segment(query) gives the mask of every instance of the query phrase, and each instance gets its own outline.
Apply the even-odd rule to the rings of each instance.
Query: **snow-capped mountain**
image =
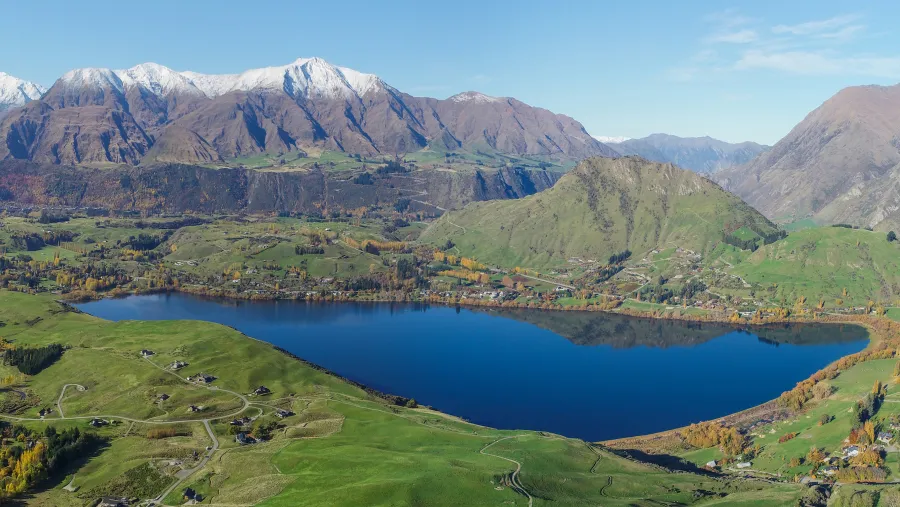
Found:
[[[34,83],[23,80],[0,71],[0,112],[16,107],[20,106],[30,101],[39,99],[47,90],[43,87]]]
[[[600,142],[605,144],[616,143],[621,143],[629,140],[632,138],[621,136],[591,136],[595,139]]]
[[[284,153],[312,149],[367,155],[400,155],[432,146],[448,150],[491,149],[501,153],[578,160],[592,155],[615,156],[615,152],[589,136],[581,124],[573,119],[505,97],[493,97],[471,90],[443,100],[408,95],[386,84],[380,77],[337,66],[318,58],[301,58],[287,65],[254,69],[235,74],[213,75],[175,70],[149,62],[127,69],[85,68],[68,71],[41,97],[41,102],[10,110],[0,122],[0,159],[25,159],[41,163],[64,164],[120,163],[133,165],[155,163],[205,163],[227,161],[258,153]]]
[[[144,63],[128,69],[119,70],[88,68],[70,71],[60,78],[60,84],[70,88],[92,87],[115,90],[124,94],[129,88],[140,88],[160,97],[164,97],[174,93],[202,95],[208,98],[214,98],[231,92],[259,90],[282,91],[293,97],[343,99],[360,98],[371,92],[387,86],[377,76],[356,71],[352,69],[334,66],[319,58],[301,58],[287,65],[247,70],[239,74],[208,75],[189,71],[179,72],[155,63]]]

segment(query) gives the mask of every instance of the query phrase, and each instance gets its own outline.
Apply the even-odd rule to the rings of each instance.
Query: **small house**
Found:
[[[750,462],[739,462],[741,463],[737,463],[736,466],[737,468],[742,469],[748,468],[752,466],[752,463]]]
[[[51,408],[42,408],[38,413],[39,417],[43,418],[53,412]]]
[[[197,492],[191,488],[186,488],[183,493],[183,500],[188,501],[200,501],[197,496],[199,496]]]
[[[126,507],[130,505],[129,499],[122,497],[102,497],[96,505],[99,507]]]
[[[884,443],[890,443],[890,442],[894,437],[893,433],[887,432],[880,432],[877,436],[877,440]]]
[[[843,453],[844,457],[848,458],[858,456],[860,451],[858,446],[854,445],[853,445],[844,449]]]
[[[188,408],[188,411],[191,412],[201,412],[203,409],[203,407],[201,406],[190,405]]]
[[[236,434],[235,440],[238,444],[243,445],[247,445],[255,443],[257,441],[252,437],[243,432]]]
[[[169,369],[174,370],[178,370],[187,366],[189,364],[183,361],[175,361],[169,365]]]
[[[706,467],[711,468],[715,468],[717,465],[715,460],[711,460],[705,464]]]
[[[163,393],[159,395],[158,400],[161,402],[163,402],[169,399],[170,397],[168,394],[164,393]]]
[[[140,351],[141,356],[144,358],[148,358],[154,355],[154,352],[150,350],[144,349]]]
[[[235,419],[228,423],[232,426],[243,426],[244,424],[244,422],[240,419]]]
[[[253,394],[258,396],[267,395],[271,393],[271,391],[265,386],[261,385],[253,391]]]
[[[275,414],[277,417],[282,418],[282,419],[291,416],[296,414],[290,410],[286,410],[278,409]]]
[[[89,423],[91,426],[97,428],[108,425],[109,423],[108,421],[97,418],[93,418]]]
[[[838,472],[839,468],[836,466],[827,466],[822,469],[822,472],[826,475],[830,476],[835,474]]]

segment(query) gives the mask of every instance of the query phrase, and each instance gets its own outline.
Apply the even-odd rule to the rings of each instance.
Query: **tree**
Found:
[[[896,240],[897,238],[896,233],[893,231],[889,231],[886,237],[888,242],[892,242]]]

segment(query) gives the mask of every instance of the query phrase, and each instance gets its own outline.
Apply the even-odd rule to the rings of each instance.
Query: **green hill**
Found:
[[[732,273],[742,277],[746,282],[759,284],[777,292],[777,298],[784,297],[789,304],[802,295],[813,303],[823,298],[829,306],[838,298],[843,299],[845,304],[863,305],[869,300],[880,302],[890,302],[900,294],[900,258],[897,245],[887,241],[885,233],[836,227],[823,227],[803,230],[792,233],[785,239],[761,248],[748,257],[745,261],[734,266]]]
[[[448,213],[423,232],[422,241],[440,246],[451,240],[463,255],[473,256],[484,262],[505,266],[544,268],[563,264],[570,258],[603,261],[611,255],[627,249],[639,254],[657,247],[676,246],[707,253],[725,234],[745,227],[766,235],[775,232],[775,226],[747,204],[703,177],[670,164],[654,163],[633,156],[619,159],[595,158],[585,160],[548,190],[519,200],[472,203],[461,210]]]

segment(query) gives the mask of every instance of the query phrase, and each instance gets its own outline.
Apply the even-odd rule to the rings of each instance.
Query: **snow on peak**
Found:
[[[605,144],[612,144],[621,143],[629,140],[632,138],[621,136],[591,136],[598,141]]]
[[[68,88],[110,88],[122,92],[124,91],[124,84],[118,75],[112,70],[103,68],[84,68],[72,70],[68,72],[61,77],[59,81]]]
[[[39,98],[47,91],[42,86],[23,80],[0,71],[0,111],[23,105],[28,102]]]
[[[348,99],[360,99],[370,92],[388,88],[376,75],[362,73],[349,68],[337,67],[319,58],[301,58],[287,65],[247,70],[239,74],[209,75],[189,71],[178,72],[156,63],[146,63],[124,70],[115,70],[94,68],[76,69],[65,74],[59,81],[69,87],[91,87],[110,88],[124,93],[129,88],[139,88],[161,97],[174,93],[202,95],[211,98],[235,91],[265,90],[282,91],[293,97]]]
[[[183,72],[182,75],[190,80],[210,98],[234,91],[267,90],[281,90],[293,97],[346,99],[361,98],[370,92],[387,86],[377,76],[358,72],[352,69],[334,66],[319,58],[301,58],[288,65],[247,70],[241,74],[221,75],[206,75],[193,72]]]
[[[161,65],[153,63],[144,63],[128,69],[114,71],[126,88],[134,86],[140,87],[158,96],[165,96],[176,92],[202,95],[203,93],[189,78],[173,70]]]
[[[502,101],[503,99],[486,95],[479,92],[470,91],[461,93],[451,96],[448,100],[456,102],[490,103]]]

